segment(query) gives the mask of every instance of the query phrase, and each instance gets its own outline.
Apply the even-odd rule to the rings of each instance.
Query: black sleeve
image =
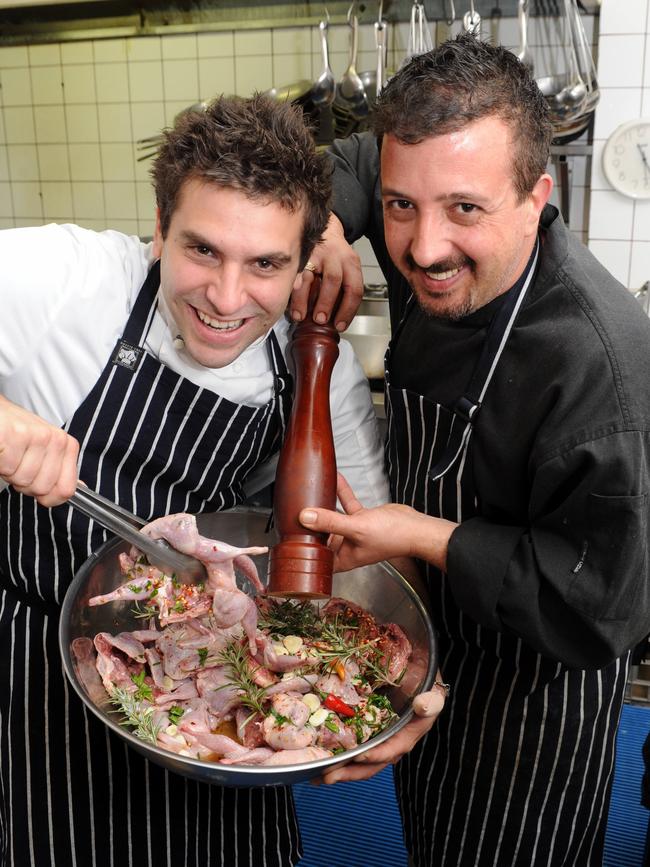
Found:
[[[378,183],[379,171],[379,159],[375,138],[369,133],[353,134],[350,138],[335,140],[328,152],[334,166],[333,185],[332,210],[341,221],[344,227],[347,240],[351,243],[364,235],[370,235],[374,215],[373,211]]]
[[[452,533],[448,555],[448,576],[457,603],[475,620],[493,629],[515,633],[541,653],[576,668],[601,668],[633,647],[650,632],[650,599],[648,575],[648,468],[650,456],[646,433],[639,431],[603,432],[602,436],[553,455],[534,469],[527,525],[509,526],[491,522],[480,517],[467,520]]]

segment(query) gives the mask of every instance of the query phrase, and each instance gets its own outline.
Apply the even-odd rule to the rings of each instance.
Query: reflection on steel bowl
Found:
[[[89,646],[89,641],[99,632],[115,633],[137,629],[143,624],[135,618],[132,602],[126,601],[95,607],[88,607],[88,600],[94,596],[108,593],[124,583],[124,575],[120,570],[118,554],[128,549],[126,543],[116,540],[106,544],[84,564],[70,586],[63,604],[60,627],[60,645],[65,671],[76,692],[92,712],[116,734],[149,759],[171,771],[210,783],[235,786],[286,785],[319,776],[325,768],[340,764],[382,742],[399,730],[412,716],[411,703],[414,695],[431,687],[437,668],[435,638],[429,618],[420,600],[405,579],[386,562],[334,576],[333,594],[345,598],[367,610],[381,623],[398,623],[410,640],[414,651],[405,675],[398,685],[389,687],[387,694],[397,715],[392,724],[370,740],[343,753],[299,764],[285,765],[228,765],[181,755],[162,749],[140,739],[120,724],[120,714],[116,712],[93,666],[83,666],[72,651],[73,643]],[[197,516],[201,534],[241,547],[275,544],[276,537],[267,530],[268,514],[261,510],[235,509],[227,512]],[[254,558],[261,576],[266,573],[266,555]],[[245,579],[241,579],[241,586],[250,592]]]

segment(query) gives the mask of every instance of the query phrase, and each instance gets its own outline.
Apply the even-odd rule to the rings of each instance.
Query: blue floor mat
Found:
[[[393,789],[392,767],[388,767],[372,780],[318,787],[305,783],[295,786],[294,791],[305,851],[299,867],[407,867],[407,856],[402,838],[401,823]],[[649,812],[639,804],[641,778],[643,771],[641,747],[650,728],[650,708],[625,704],[618,734],[616,768],[606,841],[604,867],[642,867]]]

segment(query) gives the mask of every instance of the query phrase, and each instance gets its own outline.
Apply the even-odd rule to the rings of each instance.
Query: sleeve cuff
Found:
[[[496,525],[481,518],[472,518],[459,525],[453,532],[449,542],[447,560],[447,573],[451,591],[459,607],[475,621],[494,630],[499,630],[503,627],[499,613],[499,602],[509,564],[524,532],[522,528]]]

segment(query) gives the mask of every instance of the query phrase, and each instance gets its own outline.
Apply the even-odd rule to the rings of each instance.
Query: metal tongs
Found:
[[[134,546],[146,556],[149,563],[169,575],[174,574],[176,578],[184,583],[193,583],[205,580],[207,575],[204,565],[197,559],[176,550],[164,539],[153,539],[139,532],[146,522],[79,482],[75,493],[68,500],[69,504]]]

